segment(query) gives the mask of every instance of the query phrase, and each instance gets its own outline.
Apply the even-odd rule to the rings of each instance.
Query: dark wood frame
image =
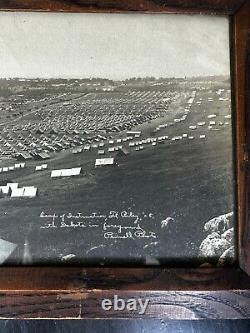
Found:
[[[233,87],[236,130],[237,161],[238,245],[238,262],[237,267],[217,268],[184,268],[174,269],[149,267],[145,268],[125,268],[43,267],[0,267],[0,318],[107,318],[134,318],[143,316],[135,312],[119,311],[103,311],[101,307],[101,299],[118,295],[124,298],[138,297],[149,300],[149,305],[143,317],[148,318],[181,319],[235,319],[250,318],[250,277],[246,274],[250,274],[250,223],[249,216],[250,210],[248,205],[250,190],[249,184],[250,180],[248,155],[250,147],[250,119],[248,115],[250,107],[250,0],[70,0],[0,0],[0,10],[9,11],[100,12],[118,12],[175,13],[202,13],[216,15],[227,15],[231,19]]]

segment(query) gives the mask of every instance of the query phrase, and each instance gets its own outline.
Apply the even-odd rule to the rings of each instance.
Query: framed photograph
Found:
[[[250,3],[205,1],[203,5],[178,1],[166,5],[155,1],[138,4],[123,0],[118,3],[98,1],[92,6],[86,1],[69,3],[62,1],[35,2],[31,1],[4,1],[0,13],[0,258],[0,289],[7,304],[0,311],[2,317],[82,318],[89,317],[140,317],[140,313],[126,309],[119,312],[102,310],[102,300],[120,295],[128,299],[135,296],[150,300],[145,317],[166,317],[171,319],[210,318],[246,318],[250,316],[249,285],[250,259],[248,209],[248,147],[249,47]],[[202,310],[199,305],[207,296],[211,296]],[[21,303],[13,313],[11,305],[17,301]],[[39,298],[41,307],[35,306]]]

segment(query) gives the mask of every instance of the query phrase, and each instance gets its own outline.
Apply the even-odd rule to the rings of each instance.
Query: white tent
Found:
[[[61,176],[64,177],[70,177],[72,174],[72,170],[70,169],[65,169],[61,170]]]
[[[7,185],[3,186],[0,186],[0,192],[3,194],[8,195],[10,192],[10,187]]]
[[[24,188],[17,188],[13,189],[13,190],[11,194],[11,197],[16,198],[23,197],[24,195]]]
[[[11,254],[15,249],[17,245],[8,241],[6,241],[2,239],[0,239],[0,264],[3,264],[4,262]]]
[[[141,136],[139,135],[141,135],[141,131],[127,131],[127,135]]]
[[[37,196],[37,188],[33,186],[25,186],[27,187],[15,188],[14,188],[11,194],[11,197],[16,198],[25,198],[23,197],[29,198],[33,198]]]
[[[96,159],[95,164],[96,168],[98,166],[113,165],[114,165],[114,158],[104,158],[100,159]]]
[[[80,167],[76,167],[78,168],[64,169],[56,170],[52,170],[51,174],[51,178],[63,177],[78,176],[81,174],[82,168]]]
[[[39,165],[35,167],[35,171],[40,171],[48,169],[48,165],[46,164],[41,164],[43,165]]]
[[[28,187],[23,187],[24,191],[24,195],[22,196],[32,198],[37,196],[37,188],[33,186],[26,186]]]
[[[80,167],[75,168],[69,169],[71,170],[70,175],[71,176],[77,176],[81,174],[82,168]]]
[[[12,191],[17,188],[18,188],[18,183],[7,183],[7,187],[8,185],[11,190]]]
[[[61,170],[52,170],[51,174],[51,178],[61,177]]]

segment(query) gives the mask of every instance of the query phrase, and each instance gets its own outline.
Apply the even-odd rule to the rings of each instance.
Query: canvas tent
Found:
[[[100,159],[96,159],[95,163],[95,167],[100,166],[114,165],[115,161],[114,162],[114,158],[102,158]]]
[[[118,151],[117,156],[125,156],[129,155],[129,151],[127,149],[123,148],[118,148]]]
[[[37,188],[33,186],[26,186],[28,187],[23,187],[24,191],[24,197],[27,197],[32,198],[37,196]]]
[[[82,170],[81,166],[76,168],[67,169],[53,170],[52,170],[51,174],[51,178],[65,177],[78,176],[81,174]]]
[[[50,159],[50,155],[49,154],[45,152],[40,152],[42,153],[37,153],[35,157],[36,157],[36,159],[44,160],[49,159]]]
[[[3,195],[9,195],[10,193],[10,187],[6,185],[4,186],[0,186],[0,193]]]
[[[0,264],[3,264],[5,261],[11,254],[15,249],[17,245],[8,241],[1,239],[0,240]]]
[[[20,160],[28,160],[33,158],[31,154],[27,152],[22,152],[18,154],[17,158]]]
[[[27,186],[25,187],[17,188],[13,189],[12,194],[11,192],[11,197],[14,198],[33,198],[37,196],[37,191],[38,191],[36,187],[32,186]]]
[[[14,165],[15,169],[21,168],[21,164],[19,163],[17,163]]]
[[[18,183],[7,183],[7,187],[8,185],[11,190],[12,191],[17,188],[18,188]]]
[[[22,188],[17,188],[13,190],[11,194],[12,199],[13,198],[17,198],[25,196],[24,195],[24,189]]]
[[[35,171],[40,171],[48,169],[48,165],[46,164],[40,164],[42,165],[38,165],[35,167]]]
[[[141,131],[127,131],[127,135],[140,136],[141,135]]]

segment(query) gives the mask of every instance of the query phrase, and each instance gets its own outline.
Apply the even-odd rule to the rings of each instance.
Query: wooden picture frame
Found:
[[[250,106],[250,0],[206,0],[202,1],[188,0],[144,0],[140,1],[122,0],[81,0],[77,1],[55,0],[3,0],[0,4],[0,11],[42,11],[65,12],[121,12],[176,13],[223,15],[229,16],[231,21],[231,35],[233,83],[236,131],[235,135],[237,148],[237,176],[238,238],[238,259],[236,267],[214,268],[181,268],[153,267],[141,268],[87,267],[0,267],[0,318],[30,318],[59,319],[108,318],[142,318],[187,319],[241,319],[250,318],[250,259],[249,182],[249,169],[250,119],[248,114]],[[141,315],[135,311],[102,311],[101,302],[104,298],[112,298],[115,294],[126,299],[136,297],[149,300],[149,304],[145,314]]]

